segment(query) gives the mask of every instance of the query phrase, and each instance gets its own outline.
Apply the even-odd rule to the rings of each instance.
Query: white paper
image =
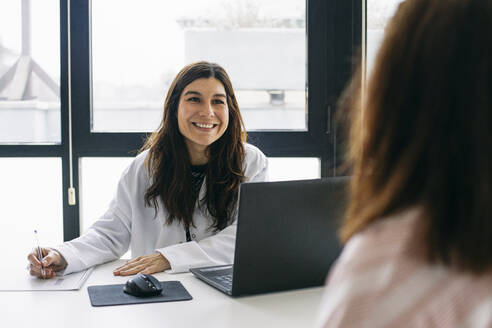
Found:
[[[1,277],[4,278],[0,280],[0,291],[51,291],[74,290],[80,289],[91,273],[94,268],[89,268],[89,269],[79,272],[63,276],[59,276],[49,279],[40,279],[32,276],[24,269],[20,272],[15,272],[6,277],[4,272]]]

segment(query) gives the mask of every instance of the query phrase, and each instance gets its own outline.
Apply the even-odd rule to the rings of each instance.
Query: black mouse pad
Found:
[[[179,281],[164,281],[160,283],[163,290],[160,295],[147,297],[138,297],[126,294],[123,290],[125,284],[106,285],[88,286],[88,292],[92,306],[97,307],[102,306],[123,305],[130,304],[153,303],[161,302],[180,301],[190,300],[193,298]]]

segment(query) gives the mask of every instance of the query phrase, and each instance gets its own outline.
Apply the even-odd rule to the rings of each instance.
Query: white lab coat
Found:
[[[218,233],[210,229],[211,220],[209,212],[196,208],[194,214],[194,221],[195,227],[190,227],[190,233],[193,240],[187,243],[184,225],[175,221],[170,225],[166,224],[167,212],[163,205],[159,201],[159,210],[154,220],[154,207],[145,205],[144,194],[150,184],[148,172],[145,167],[144,162],[148,152],[146,151],[138,155],[125,171],[120,179],[115,196],[105,214],[81,236],[73,240],[62,244],[55,248],[66,260],[68,265],[62,274],[66,274],[82,270],[88,267],[120,258],[130,247],[133,258],[138,256],[151,254],[157,251],[163,254],[170,262],[171,268],[168,272],[175,273],[188,271],[191,267],[233,263],[237,222],[237,217],[233,223]],[[267,157],[257,148],[249,144],[245,144],[245,158],[243,167],[247,182],[267,180]],[[205,195],[205,181],[200,190],[200,199]]]

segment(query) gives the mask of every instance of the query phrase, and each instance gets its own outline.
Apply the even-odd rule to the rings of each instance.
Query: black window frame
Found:
[[[341,125],[334,119],[336,112],[336,102],[353,73],[353,58],[360,48],[362,29],[362,0],[306,0],[307,64],[308,120],[307,131],[248,131],[248,142],[256,145],[269,157],[316,157],[321,159],[321,177],[329,177],[341,174],[338,168],[343,156],[343,134],[339,133]],[[80,232],[80,179],[79,160],[83,157],[121,157],[134,156],[149,133],[129,133],[91,132],[91,110],[92,106],[91,81],[91,31],[90,0],[71,1],[71,69],[73,185],[76,190],[77,204],[72,206],[68,204],[69,173],[68,88],[67,13],[67,0],[60,0],[60,40],[61,64],[60,89],[61,143],[52,145],[23,144],[19,145],[0,144],[0,157],[59,157],[62,161],[63,205],[63,235],[65,241],[78,237]]]

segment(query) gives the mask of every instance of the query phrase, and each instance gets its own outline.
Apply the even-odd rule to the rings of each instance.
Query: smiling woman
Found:
[[[189,84],[183,91],[178,108],[178,123],[180,132],[185,138],[185,142],[189,150],[192,164],[195,165],[205,164],[208,160],[206,152],[207,147],[221,137],[224,133],[228,125],[228,109],[226,93],[223,84],[218,80],[214,78],[200,78]]]
[[[149,137],[140,153],[124,172],[120,180],[115,197],[104,215],[80,237],[52,249],[44,248],[42,264],[35,253],[29,254],[32,275],[49,278],[58,273],[65,274],[119,258],[131,247],[133,259],[113,271],[115,275],[131,275],[140,272],[149,274],[169,269],[173,272],[183,272],[192,267],[232,263],[234,253],[236,226],[236,209],[240,183],[248,181],[264,181],[267,177],[267,159],[259,149],[246,143],[243,123],[231,83],[227,74],[218,64],[199,62],[184,67],[178,74],[171,85],[165,101],[163,119],[159,128]],[[42,275],[42,266],[46,274]]]

